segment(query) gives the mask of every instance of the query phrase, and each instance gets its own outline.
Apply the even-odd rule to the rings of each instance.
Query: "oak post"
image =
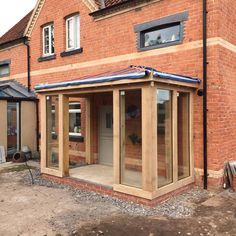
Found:
[[[143,190],[153,192],[157,189],[157,94],[157,90],[155,86],[151,85],[148,85],[142,88],[142,182]]]
[[[114,184],[120,184],[120,177],[121,179],[120,172],[120,167],[121,163],[120,156],[120,99],[119,90],[117,89],[116,88],[113,92],[113,134],[113,159],[114,167],[113,165],[114,171]]]
[[[69,104],[68,97],[62,94],[59,94],[59,170],[61,173],[61,175],[62,177],[70,175],[69,174]]]
[[[86,163],[89,164],[93,164],[93,143],[92,124],[92,105],[91,96],[89,96],[85,98],[86,114],[86,135],[85,139],[86,143],[85,142],[86,150]]]

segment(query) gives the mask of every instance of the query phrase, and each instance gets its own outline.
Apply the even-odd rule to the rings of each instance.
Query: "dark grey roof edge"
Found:
[[[35,92],[31,91],[29,92],[27,88],[23,85],[17,81],[15,80],[7,80],[3,81],[0,81],[0,92],[1,90],[1,86],[2,88],[7,86],[12,89],[23,95],[24,98],[35,99],[37,99]]]

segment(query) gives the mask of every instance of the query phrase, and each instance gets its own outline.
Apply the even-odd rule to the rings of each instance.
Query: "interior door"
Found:
[[[99,163],[102,164],[112,166],[113,164],[113,111],[112,106],[102,106],[100,112],[100,122],[99,149]]]

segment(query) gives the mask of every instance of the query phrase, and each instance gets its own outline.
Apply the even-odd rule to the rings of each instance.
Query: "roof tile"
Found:
[[[24,37],[24,32],[26,28],[31,16],[33,11],[31,11],[7,32],[1,37],[0,38],[0,45],[11,41],[19,39],[23,37]]]
[[[129,0],[104,0],[105,6],[105,7],[109,7],[114,5],[128,1]],[[99,0],[95,0],[96,4],[100,7],[101,5],[101,1]]]

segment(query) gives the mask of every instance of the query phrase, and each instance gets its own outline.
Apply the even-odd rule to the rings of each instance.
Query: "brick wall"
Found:
[[[10,76],[13,80],[14,79],[14,75],[22,73],[27,73],[27,49],[25,45],[24,44],[20,44],[9,48],[1,50],[0,51],[0,61],[11,59],[10,70]],[[25,75],[25,77],[20,81],[24,84],[27,85],[27,75]],[[0,78],[0,80],[4,79],[4,77],[2,78]]]

